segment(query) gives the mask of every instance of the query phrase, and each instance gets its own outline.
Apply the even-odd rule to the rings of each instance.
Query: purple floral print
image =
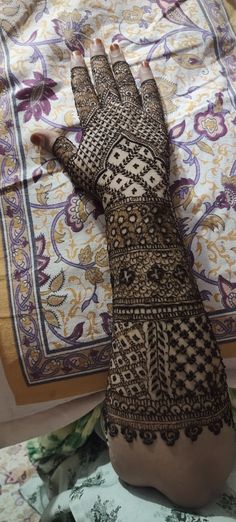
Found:
[[[25,111],[24,118],[24,122],[28,122],[34,115],[35,120],[39,121],[43,113],[47,115],[49,114],[51,109],[50,100],[56,100],[57,98],[52,88],[58,85],[52,79],[45,77],[39,72],[34,72],[34,79],[25,80],[23,82],[27,87],[19,91],[16,95],[16,99],[22,100],[18,106],[18,111]]]
[[[194,121],[194,128],[197,133],[207,138],[212,141],[215,141],[224,136],[227,132],[227,128],[225,122],[224,116],[222,112],[214,112],[214,106],[211,104],[209,104],[208,108],[205,112],[201,112],[196,115]]]
[[[216,201],[217,207],[221,208],[225,208],[228,210],[231,208],[236,211],[236,176],[228,177],[224,176],[223,179],[223,183],[224,191],[221,191],[219,195],[217,196]]]

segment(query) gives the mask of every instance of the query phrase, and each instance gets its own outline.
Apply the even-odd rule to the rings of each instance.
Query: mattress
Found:
[[[235,15],[232,2],[224,4],[213,0],[184,1],[160,0],[108,2],[104,0],[68,0],[65,4],[57,0],[19,1],[8,0],[1,3],[0,150],[1,157],[0,198],[1,225],[0,282],[0,355],[1,389],[0,400],[1,444],[27,438],[65,425],[95,407],[104,397],[111,344],[112,310],[110,278],[106,245],[104,216],[101,208],[81,192],[75,191],[70,181],[52,155],[41,152],[30,143],[30,133],[46,129],[60,129],[79,145],[81,130],[74,106],[70,83],[70,53],[79,48],[88,60],[90,40],[94,37],[101,37],[107,46],[113,41],[119,42],[137,80],[138,65],[145,59],[150,61],[163,101],[171,145],[171,193],[181,231],[192,258],[192,268],[224,358],[230,387],[236,387],[236,173],[235,147],[236,95]]]

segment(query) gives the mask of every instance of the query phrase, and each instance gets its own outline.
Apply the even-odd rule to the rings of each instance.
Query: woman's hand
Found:
[[[157,86],[148,63],[144,61],[139,70],[141,85],[141,93],[139,93],[130,69],[117,43],[110,46],[110,65],[102,41],[97,38],[91,47],[91,66],[94,86],[90,78],[89,73],[82,55],[77,52],[72,55],[71,83],[78,115],[84,132],[82,141],[78,149],[70,140],[63,136],[48,132],[33,134],[31,138],[33,143],[52,150],[54,154],[64,166],[75,185],[82,190],[89,192],[100,199],[105,207],[117,198],[138,197],[146,192],[153,198],[164,198],[167,181],[168,163],[169,159],[167,133],[159,94]]]

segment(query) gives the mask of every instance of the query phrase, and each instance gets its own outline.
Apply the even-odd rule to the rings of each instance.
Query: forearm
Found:
[[[143,200],[116,202],[106,212],[107,236],[113,295],[113,340],[106,401],[107,405],[106,416],[110,434],[117,434],[119,424],[126,439],[130,441],[139,433],[145,443],[152,443],[158,431],[167,443],[172,445],[179,436],[179,430],[184,429],[186,435],[195,441],[205,425],[215,433],[219,432],[224,422],[231,423],[231,410],[227,390],[225,371],[211,326],[203,305],[197,286],[192,274],[188,257],[177,227],[173,211],[168,201],[147,201]]]
[[[169,322],[176,317],[188,317],[197,312],[202,312],[203,308],[200,296],[195,280],[192,275],[187,254],[181,237],[179,233],[171,206],[167,206],[167,202],[134,202],[116,203],[106,214],[108,250],[110,263],[113,293],[114,318],[121,321],[125,317],[133,320],[135,306],[137,310],[136,316],[138,320],[147,320],[151,314],[153,318]],[[147,312],[143,312],[141,305],[148,306]]]

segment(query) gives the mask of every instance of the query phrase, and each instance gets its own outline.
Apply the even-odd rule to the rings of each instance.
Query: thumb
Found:
[[[53,146],[55,142],[59,136],[59,134],[54,131],[43,131],[41,132],[37,132],[32,134],[30,139],[33,144],[42,148],[50,152],[54,151],[53,150]]]
[[[62,164],[66,169],[71,158],[71,157],[77,153],[77,147],[68,139],[65,136],[54,131],[43,131],[41,132],[37,132],[32,134],[30,139],[33,144],[40,147],[45,150],[52,153]]]

